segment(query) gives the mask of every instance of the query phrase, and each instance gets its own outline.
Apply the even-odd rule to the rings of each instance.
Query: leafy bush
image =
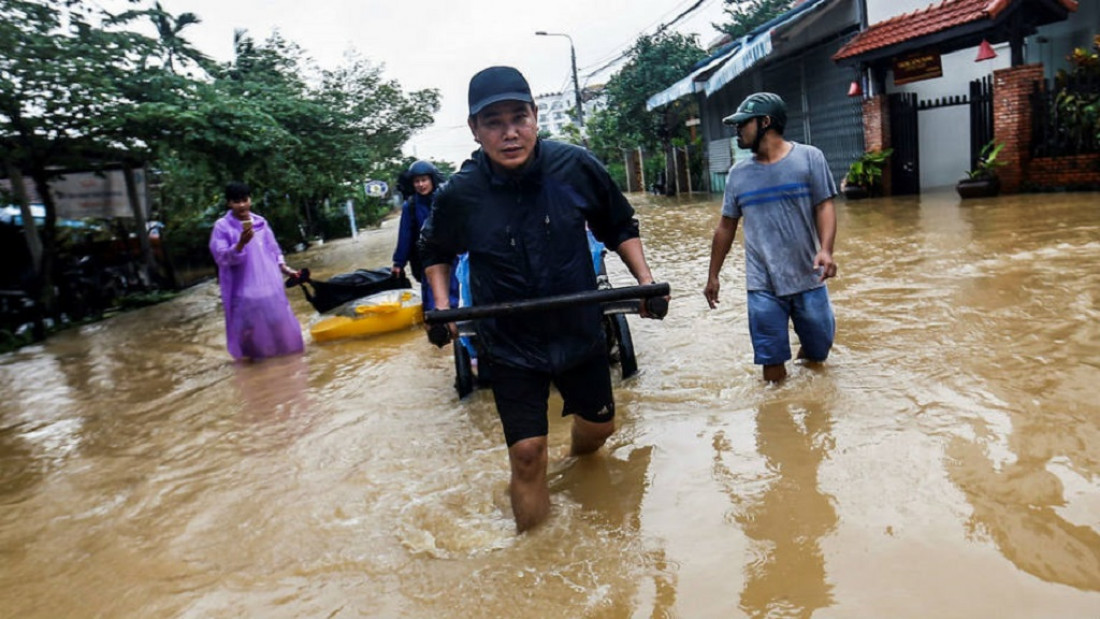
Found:
[[[988,180],[997,178],[996,169],[1006,164],[997,160],[997,156],[1004,146],[1004,143],[997,143],[991,141],[981,148],[978,160],[974,168],[966,172],[968,179],[983,179]]]
[[[851,164],[845,179],[847,185],[862,187],[873,193],[881,190],[882,177],[885,164],[894,151],[891,147],[884,150],[867,151]]]
[[[1058,125],[1066,140],[1078,152],[1095,152],[1100,146],[1100,34],[1094,37],[1092,53],[1083,48],[1077,48],[1067,58],[1072,67],[1069,72],[1060,69],[1055,80],[1056,91],[1055,104]]]

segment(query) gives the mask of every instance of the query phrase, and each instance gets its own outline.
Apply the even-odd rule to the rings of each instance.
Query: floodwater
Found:
[[[793,366],[785,384],[765,385],[753,363],[746,323],[740,237],[723,273],[723,304],[709,311],[702,294],[718,202],[635,197],[654,274],[675,290],[669,317],[662,322],[629,318],[641,374],[616,384],[619,430],[597,455],[576,461],[567,457],[568,424],[553,414],[550,427],[552,514],[543,527],[516,537],[507,500],[508,458],[488,391],[457,400],[450,348],[438,351],[417,329],[368,339],[307,344],[306,355],[238,366],[226,357],[216,284],[202,284],[169,303],[124,314],[0,358],[0,615],[7,617],[1099,617],[1100,594],[1100,194],[1014,195],[964,203],[949,192],[839,204],[838,277],[830,286],[838,318],[837,346],[823,368]],[[386,265],[396,235],[392,220],[380,229],[289,257],[322,278],[353,269]],[[315,314],[298,290],[289,291],[305,328]],[[613,283],[630,284],[622,263],[609,257]]]

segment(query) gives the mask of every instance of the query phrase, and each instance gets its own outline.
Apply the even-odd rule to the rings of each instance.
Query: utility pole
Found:
[[[538,31],[534,34],[538,36],[561,36],[567,38],[569,41],[571,53],[571,65],[575,96],[575,102],[577,113],[577,123],[583,134],[584,121],[583,106],[581,91],[579,85],[576,60],[575,48],[572,39],[568,34],[560,33],[551,33],[544,31]]]

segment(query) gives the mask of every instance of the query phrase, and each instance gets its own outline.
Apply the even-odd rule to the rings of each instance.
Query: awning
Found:
[[[691,73],[663,91],[652,96],[646,102],[647,111],[651,111],[657,108],[668,104],[675,100],[702,90],[702,83],[716,67],[720,66],[737,53],[740,49],[740,44],[734,44],[728,49],[716,55],[691,72]]]
[[[773,50],[773,33],[777,34],[793,26],[812,12],[831,3],[835,5],[839,4],[839,0],[807,0],[796,7],[757,27],[744,38],[740,51],[706,81],[704,89],[708,97],[726,85],[742,73],[771,54]]]
[[[772,53],[772,30],[769,30],[754,36],[748,35],[744,38],[739,52],[727,62],[706,81],[703,88],[708,97],[760,60]]]
[[[717,54],[700,67],[695,68],[689,75],[647,100],[647,110],[652,110],[689,94],[703,92],[710,96],[748,69],[775,52],[782,54],[786,50],[797,50],[842,31],[859,26],[858,5],[852,0],[802,0],[796,7],[759,26],[730,46],[728,51]]]

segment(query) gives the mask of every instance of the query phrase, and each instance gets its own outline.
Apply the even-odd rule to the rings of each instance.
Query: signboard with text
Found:
[[[123,173],[120,169],[100,172],[66,172],[49,182],[49,187],[55,202],[58,217],[67,219],[133,217],[133,212],[128,199]],[[137,169],[134,173],[140,207],[147,216],[149,212],[146,197],[145,175],[143,170]],[[41,203],[42,199],[33,183],[28,177],[25,182],[29,203]],[[0,187],[6,192],[11,192],[11,183],[9,179],[0,179]]]
[[[932,50],[924,50],[895,57],[893,61],[893,74],[895,86],[927,79],[937,78],[943,75],[940,55],[938,51]]]

